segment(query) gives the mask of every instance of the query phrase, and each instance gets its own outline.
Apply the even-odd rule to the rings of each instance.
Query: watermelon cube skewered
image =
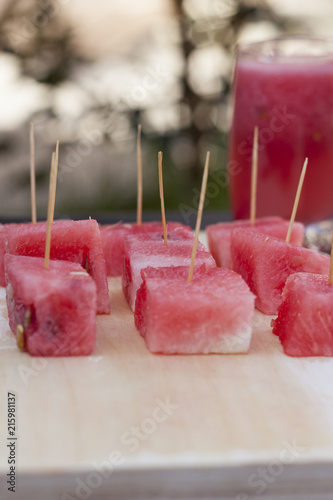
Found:
[[[256,296],[256,307],[265,314],[276,314],[282,300],[282,291],[288,277],[292,274],[299,272],[305,272],[321,274],[328,274],[330,263],[329,257],[299,246],[287,243],[280,239],[269,236],[247,229],[234,229],[231,234],[231,249],[233,269],[240,274]]]
[[[95,346],[96,332],[96,308],[97,294],[95,282],[79,264],[73,262],[52,260],[49,264],[49,268],[45,269],[44,258],[11,255],[7,253],[5,257],[6,293],[10,328],[18,336],[24,338],[24,346],[28,353],[34,356],[74,356],[91,354]]]
[[[231,233],[233,229],[240,228],[246,228],[257,231],[261,233],[279,238],[285,240],[290,222],[279,217],[263,217],[256,219],[254,225],[251,225],[250,219],[244,220],[238,220],[231,222],[226,222],[214,224],[207,226],[206,230],[209,248],[216,262],[219,267],[232,268],[231,243]],[[297,245],[302,245],[304,237],[304,225],[296,221],[293,225],[290,242]]]
[[[157,222],[144,222],[140,225],[135,223],[131,223],[108,225],[104,225],[100,226],[100,231],[103,250],[106,263],[107,276],[121,276],[123,271],[123,266],[125,250],[125,238],[130,235],[160,232],[162,234],[163,229],[161,224]],[[176,222],[168,224],[168,229],[172,230],[178,227],[182,227],[188,229],[190,232],[190,228],[179,223]]]
[[[210,153],[207,151],[202,183],[195,232],[189,265],[185,262],[179,267],[170,266],[158,269],[147,268],[141,271],[142,283],[137,293],[135,312],[135,324],[144,338],[148,349],[153,353],[176,354],[241,353],[249,349],[252,331],[252,318],[254,310],[254,296],[242,278],[231,270],[214,267],[210,267],[204,259],[200,262],[200,254],[204,253],[200,247],[198,240],[207,183]]]
[[[185,266],[190,264],[193,244],[193,234],[182,228],[177,228],[168,232],[168,244],[165,245],[161,235],[157,233],[148,235],[138,235],[128,236],[125,240],[125,254],[123,276],[123,289],[125,297],[133,312],[135,305],[136,294],[142,282],[141,271],[147,267],[150,267]],[[214,259],[201,243],[199,243],[196,259],[196,264],[199,265],[205,264],[206,268],[216,267]]]
[[[55,221],[52,225],[52,232],[50,256],[51,260],[66,260],[77,263],[87,270],[94,280],[97,287],[97,314],[106,314],[110,313],[110,308],[105,261],[101,241],[99,228],[96,220],[88,219],[89,220],[71,221]],[[45,252],[46,232],[46,223],[38,223],[36,224],[23,224],[11,225],[5,228],[6,246],[6,251],[14,255],[23,255],[37,257],[44,257]]]

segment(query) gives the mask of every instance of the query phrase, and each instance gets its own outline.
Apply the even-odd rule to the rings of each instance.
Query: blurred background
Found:
[[[144,211],[148,213],[159,208],[157,165],[157,152],[163,150],[164,193],[167,210],[186,222],[193,222],[206,151],[211,150],[211,177],[218,179],[208,191],[206,211],[228,213],[227,179],[224,175],[229,121],[229,97],[233,66],[235,45],[241,41],[259,40],[286,33],[331,35],[333,26],[333,1],[326,0],[177,0],[0,0],[0,219],[26,218],[30,215],[29,122],[34,121],[36,150],[37,214],[40,220],[46,217],[50,161],[56,140],[60,139],[60,158],[56,210],[56,217],[86,217],[90,215],[101,220],[114,220],[133,216],[136,206],[136,136],[138,123],[142,124]]]

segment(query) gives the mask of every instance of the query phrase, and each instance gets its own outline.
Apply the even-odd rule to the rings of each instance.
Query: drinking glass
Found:
[[[306,222],[319,220],[333,215],[333,41],[325,38],[299,37],[293,36],[242,45],[238,46],[232,93],[233,114],[229,145],[230,194],[232,211],[235,218],[245,218],[249,217],[251,170],[251,161],[254,126],[259,127],[258,153],[257,216],[279,215],[288,219],[291,213],[298,182],[304,160],[308,156],[308,166],[296,219]]]

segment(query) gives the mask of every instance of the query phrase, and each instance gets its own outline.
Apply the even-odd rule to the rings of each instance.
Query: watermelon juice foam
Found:
[[[259,126],[259,152],[257,198],[257,216],[279,215],[288,219],[290,215],[304,158],[309,157],[309,163],[298,210],[297,218],[305,223],[333,216],[333,42],[323,39],[310,39],[301,37],[285,38],[245,45],[238,50],[233,89],[233,117],[229,143],[230,191],[232,210],[236,219],[249,217],[251,166],[251,160],[254,126]]]

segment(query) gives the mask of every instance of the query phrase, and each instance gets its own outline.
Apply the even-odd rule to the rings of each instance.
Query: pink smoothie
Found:
[[[306,222],[318,220],[333,215],[333,60],[302,57],[286,62],[287,59],[263,57],[258,61],[242,55],[237,62],[234,83],[234,112],[229,144],[230,186],[231,203],[235,219],[249,217],[252,139],[254,126],[259,126],[259,152],[257,198],[257,216],[279,215],[286,218],[290,216],[300,174],[305,157],[309,159],[308,167],[296,219]]]

